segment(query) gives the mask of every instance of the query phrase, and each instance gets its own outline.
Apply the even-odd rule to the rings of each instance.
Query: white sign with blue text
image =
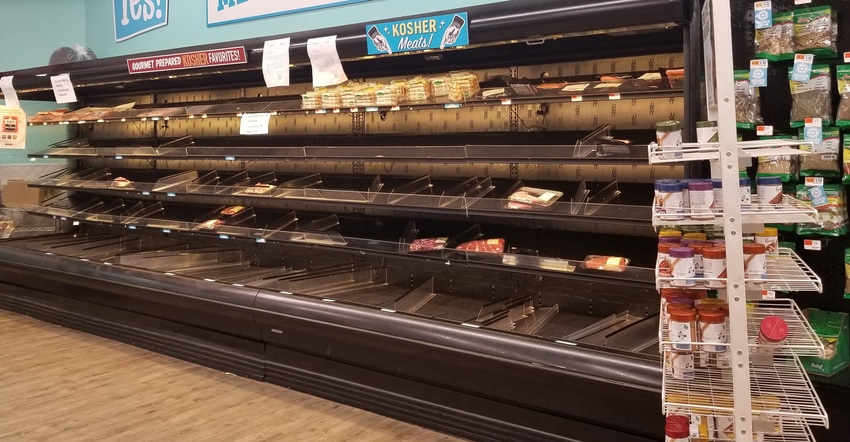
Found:
[[[166,25],[168,16],[168,0],[113,0],[114,29],[115,33],[115,41],[119,42],[143,33]]]
[[[280,1],[258,0],[207,0],[207,26],[214,26],[290,13],[298,12],[327,7],[361,2],[369,0],[292,0]]]
[[[371,24],[366,26],[368,53],[375,55],[431,49],[444,49],[448,47],[469,45],[468,20],[466,12],[452,14],[419,18],[407,20],[377,24]]]

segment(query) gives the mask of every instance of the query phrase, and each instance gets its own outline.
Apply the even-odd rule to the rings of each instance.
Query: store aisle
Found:
[[[0,441],[229,441],[428,441],[453,441],[457,439],[371,413],[269,384],[238,377],[114,341],[56,326],[0,309]]]

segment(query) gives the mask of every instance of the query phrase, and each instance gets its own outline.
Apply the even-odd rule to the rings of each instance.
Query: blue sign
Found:
[[[469,45],[467,13],[463,13],[418,18],[414,19],[370,25],[366,25],[367,39],[368,54],[389,54],[430,49],[443,49],[449,47]]]
[[[168,0],[113,0],[113,11],[114,19],[115,41],[119,42],[167,24]]]

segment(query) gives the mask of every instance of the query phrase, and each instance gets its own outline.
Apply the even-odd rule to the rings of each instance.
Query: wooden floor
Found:
[[[460,440],[412,425],[266,383],[238,377],[113,341],[45,323],[0,309],[0,441],[358,441],[455,441]]]

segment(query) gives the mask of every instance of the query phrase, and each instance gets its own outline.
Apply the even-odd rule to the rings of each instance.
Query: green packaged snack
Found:
[[[831,82],[830,69],[828,65],[813,65],[811,72],[811,76],[808,82],[789,81],[792,103],[790,122],[790,127],[800,127],[804,126],[806,118],[821,118],[823,126],[832,125],[831,116],[832,103],[830,95],[831,91]],[[794,69],[792,65],[788,73],[790,79]]]
[[[754,41],[755,53],[755,58],[763,58],[772,61],[786,60],[793,59],[794,55],[794,19],[793,12],[778,12],[773,14],[773,23],[771,27],[763,29],[756,29]]]
[[[736,117],[737,128],[742,129],[754,129],[756,125],[763,124],[761,112],[758,88],[752,87],[749,80],[749,71],[745,70],[734,71],[734,81]]]
[[[828,184],[821,187],[817,186],[810,187],[800,183],[797,187],[797,199],[802,201],[814,207],[817,211],[817,224],[797,224],[797,233],[801,235],[841,236],[847,234],[847,215],[845,195],[843,185]]]
[[[793,14],[794,26],[794,44],[796,53],[806,53],[825,58],[837,56],[836,46],[837,26],[830,6],[822,6],[795,10]]]
[[[845,263],[845,283],[844,296],[846,299],[850,299],[850,249],[845,249],[844,261]]]
[[[800,175],[804,177],[815,176],[829,178],[837,178],[841,176],[840,153],[841,148],[840,131],[837,127],[822,127],[822,142],[811,146],[807,145],[801,145],[800,150],[811,152],[809,155],[800,155]],[[804,134],[805,128],[801,128],[799,134],[800,138],[805,138]]]
[[[792,182],[798,180],[798,155],[776,155],[772,156],[758,156],[757,161],[756,177],[779,176],[783,182]],[[760,137],[761,140],[780,139],[796,139],[796,136],[768,136]],[[792,146],[779,146],[782,147],[794,147]],[[791,193],[794,193],[793,188]]]
[[[837,88],[840,98],[836,119],[836,125],[839,127],[850,127],[850,65],[837,65],[836,70]]]

